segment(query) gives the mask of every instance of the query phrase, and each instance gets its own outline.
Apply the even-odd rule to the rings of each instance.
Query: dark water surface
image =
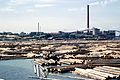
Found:
[[[34,79],[28,77],[30,76],[35,76],[35,74],[33,72],[33,67],[32,60],[30,59],[21,59],[17,60],[12,60],[0,61],[0,79],[9,80],[40,80],[38,79]],[[56,75],[52,76],[54,75],[51,76],[50,74],[49,78],[56,78],[60,80],[77,80],[79,79],[72,79],[59,76],[54,76]],[[67,74],[61,74],[59,75],[70,76],[74,76],[79,77],[81,76],[79,75],[74,75],[70,73],[65,73]],[[87,80],[89,79],[85,78],[81,77],[81,79],[78,80],[85,80],[86,79]]]

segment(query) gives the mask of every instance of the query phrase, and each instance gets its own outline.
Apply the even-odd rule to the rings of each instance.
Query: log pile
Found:
[[[71,71],[75,70],[76,67],[79,67],[79,70],[76,70],[81,74],[83,74],[95,79],[106,79],[110,77],[112,78],[117,75],[119,74],[119,72],[112,68],[111,70],[111,67],[107,68],[104,66],[120,67],[120,41],[86,41],[76,40],[72,40],[64,41],[66,40],[58,41],[54,40],[56,41],[48,40],[50,41],[44,40],[40,40],[40,41],[18,42],[1,42],[0,45],[0,55],[1,53],[0,59],[4,59],[6,58],[5,55],[13,59],[14,56],[22,57],[26,57],[39,58],[34,60],[37,60],[34,62],[43,66],[47,66],[49,71],[52,72],[64,72]],[[99,75],[101,74],[105,75],[103,76]],[[88,71],[89,73],[89,74],[87,73]],[[100,67],[95,67],[98,66]],[[83,69],[80,69],[81,68]],[[92,68],[94,69],[91,69]],[[111,74],[113,75],[110,75]]]
[[[48,67],[48,71],[51,72],[52,72],[55,73],[53,72],[58,73],[65,73],[70,71],[74,71],[76,67],[85,68],[87,68],[87,65],[79,64],[73,64],[75,65],[63,66],[59,66],[55,67],[57,66],[53,67]]]
[[[76,69],[73,73],[81,75],[92,78],[92,79],[99,80],[111,80],[115,79],[116,80],[120,80],[120,68],[107,66],[102,66],[104,67],[96,67],[92,69],[88,69],[74,68]]]
[[[66,64],[70,65],[75,64],[82,64],[83,62],[83,60],[77,59],[60,59],[59,63],[62,64]]]
[[[50,60],[40,59],[36,59],[34,62],[34,63],[39,64],[42,66],[53,65],[57,64],[56,63],[55,60],[51,59]]]

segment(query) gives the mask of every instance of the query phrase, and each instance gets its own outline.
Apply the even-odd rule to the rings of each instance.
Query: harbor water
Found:
[[[33,64],[31,59],[20,59],[16,60],[8,60],[0,61],[0,80],[3,80],[1,79],[6,80],[38,80],[40,79],[28,78],[31,76],[36,76],[34,73],[33,68]],[[63,74],[54,74],[56,75],[52,74],[48,74],[50,75],[48,77],[53,79],[64,80],[77,80],[79,79],[68,78],[67,76],[79,77],[80,79],[78,80],[88,80],[88,79],[83,77],[79,75],[75,75],[70,73],[67,73]]]

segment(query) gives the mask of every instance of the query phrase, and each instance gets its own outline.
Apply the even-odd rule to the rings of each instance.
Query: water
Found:
[[[40,80],[38,79],[34,79],[28,77],[30,76],[36,76],[33,72],[33,67],[32,60],[30,59],[21,59],[19,60],[12,60],[0,61],[0,79],[9,80]],[[59,76],[55,75],[50,75],[47,77],[52,78],[56,78],[60,80],[76,80],[78,79],[72,79]],[[81,77],[78,75],[74,75],[70,73],[65,73],[67,74],[59,74],[57,75],[72,76],[76,76],[79,77],[77,76]],[[85,80],[85,79],[88,80],[87,78],[80,77],[82,78],[78,80]]]
[[[7,80],[34,80],[29,78],[28,77],[35,74],[33,72],[31,60],[8,60],[6,61],[0,61],[0,78]]]

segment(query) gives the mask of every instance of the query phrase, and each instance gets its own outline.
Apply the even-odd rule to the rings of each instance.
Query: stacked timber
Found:
[[[76,68],[74,69],[76,69],[73,73],[85,76],[96,80],[103,80],[107,79],[103,77],[98,75],[95,75],[95,73],[93,73],[86,69]]]
[[[77,59],[60,59],[59,63],[62,64],[82,64],[83,62],[83,60]]]
[[[58,73],[65,73],[70,71],[74,71],[76,67],[85,68],[87,68],[87,65],[79,64],[73,64],[75,65],[63,66],[59,66],[49,67],[48,70],[49,72]]]
[[[58,47],[55,49],[60,50],[70,50],[77,49],[77,47],[75,46],[65,45],[63,45]]]
[[[33,62],[39,64],[43,66],[51,65],[55,65],[57,63],[52,59],[48,60],[42,59],[37,59]]]
[[[120,59],[101,59],[97,58],[99,59],[93,60],[90,62],[89,61],[89,65],[94,66],[92,67],[97,66],[109,66],[120,67]]]
[[[75,56],[73,55],[65,54],[63,58],[67,59],[71,59],[69,58],[74,59],[75,59]]]
[[[76,69],[73,73],[81,75],[92,78],[92,79],[99,80],[110,80],[115,79],[116,80],[120,80],[120,68],[107,66],[102,66],[104,67],[97,67],[92,69],[88,69],[74,68]]]
[[[116,75],[118,75],[119,77],[120,73],[120,68],[114,67],[105,66],[101,67],[98,67],[94,68],[94,70],[102,72],[108,73]]]

